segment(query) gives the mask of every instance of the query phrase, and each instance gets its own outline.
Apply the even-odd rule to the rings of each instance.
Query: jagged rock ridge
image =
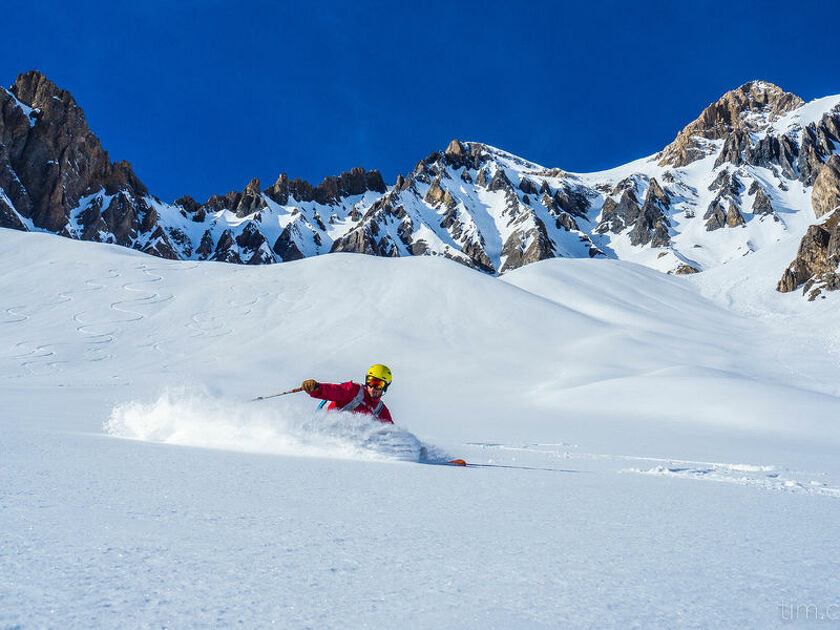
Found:
[[[769,83],[754,81],[726,94],[678,134],[674,142],[654,156],[602,173],[578,174],[538,165],[482,143],[453,140],[445,150],[432,153],[388,187],[379,172],[356,168],[315,185],[282,174],[265,190],[255,178],[242,190],[214,196],[202,203],[185,196],[168,205],[149,193],[126,162],[111,163],[71,95],[36,72],[28,72],[0,94],[0,227],[45,230],[73,238],[117,243],[163,257],[263,265],[331,252],[355,252],[383,256],[442,255],[488,273],[501,273],[549,257],[610,256],[634,261],[666,272],[694,273],[771,244],[799,225],[812,197],[817,213],[830,213],[838,195],[835,155],[840,144],[840,97],[809,104]],[[800,264],[778,288],[785,291],[809,281],[804,274],[819,267]],[[834,261],[830,253],[819,258],[827,269]]]

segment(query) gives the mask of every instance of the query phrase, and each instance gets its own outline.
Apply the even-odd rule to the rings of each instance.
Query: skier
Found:
[[[364,386],[350,381],[340,384],[320,383],[313,379],[306,379],[301,386],[311,397],[331,402],[327,409],[336,409],[372,415],[381,422],[394,424],[390,412],[381,399],[392,381],[392,375],[390,370],[386,365],[376,364],[369,368],[366,375]]]

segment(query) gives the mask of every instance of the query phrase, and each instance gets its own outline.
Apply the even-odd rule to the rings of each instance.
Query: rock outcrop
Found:
[[[822,166],[815,181],[812,193],[812,204],[815,216],[819,218],[827,217],[820,223],[810,226],[802,240],[796,257],[785,271],[777,286],[780,293],[793,291],[804,285],[803,293],[810,292],[809,299],[813,300],[823,290],[834,290],[840,287],[840,276],[837,272],[840,261],[840,230],[837,225],[840,221],[840,156],[832,155]]]
[[[822,166],[815,180],[812,192],[812,206],[816,217],[819,218],[840,206],[840,155],[832,155]]]
[[[71,228],[68,223],[71,211],[78,206],[82,197],[102,190],[108,197],[122,192],[122,198],[97,217],[91,217],[94,223],[102,219],[106,227],[119,234],[116,241],[124,243],[130,234],[137,232],[148,208],[138,201],[149,193],[144,185],[138,180],[128,162],[111,162],[96,137],[89,128],[83,112],[69,92],[58,88],[41,73],[34,71],[19,75],[9,91],[0,90],[0,185],[17,213],[31,221],[35,227],[70,236]]]
[[[808,293],[810,301],[816,298],[822,290],[835,290],[840,288],[840,275],[837,271],[840,260],[840,211],[834,211],[824,222],[809,227],[801,242],[796,258],[786,270],[778,284],[777,290],[781,292],[791,292],[803,285],[803,294]]]
[[[727,93],[715,103],[708,106],[697,119],[684,128],[673,142],[664,149],[660,156],[660,164],[664,166],[682,167],[708,155],[708,150],[703,140],[726,140],[724,147],[725,161],[734,162],[734,158],[749,146],[748,133],[757,130],[759,122],[748,114],[761,111],[766,117],[766,122],[774,122],[780,115],[804,105],[804,101],[795,95],[785,92],[779,87],[769,83],[760,81],[751,81]]]
[[[644,202],[640,205],[636,194],[637,180],[627,179],[619,183],[613,192],[622,194],[617,202],[612,196],[607,198],[602,206],[601,219],[595,231],[600,234],[612,233],[620,234],[629,228],[628,236],[632,245],[637,246],[667,247],[670,242],[669,227],[670,198],[654,178],[649,180]]]

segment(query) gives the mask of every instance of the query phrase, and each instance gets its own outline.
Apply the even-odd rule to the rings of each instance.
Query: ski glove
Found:
[[[302,389],[308,393],[312,393],[316,391],[319,387],[319,383],[313,379],[307,379],[301,384]]]

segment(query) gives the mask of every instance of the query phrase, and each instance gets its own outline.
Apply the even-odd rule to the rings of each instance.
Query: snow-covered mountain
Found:
[[[256,178],[243,189],[199,203],[187,196],[167,204],[150,193],[124,161],[112,165],[72,97],[35,71],[20,76],[10,90],[0,91],[0,226],[53,232],[78,239],[116,243],[166,258],[261,264],[293,260],[330,252],[357,252],[383,256],[440,255],[495,275],[541,260],[556,257],[609,257],[632,261],[664,272],[681,274],[707,270],[786,239],[806,237],[799,255],[788,271],[778,268],[779,290],[790,291],[806,283],[833,288],[832,274],[837,266],[833,211],[840,203],[840,95],[807,102],[767,82],[754,81],[728,93],[707,108],[660,153],[605,172],[579,174],[542,166],[482,143],[454,141],[419,162],[411,172],[387,186],[378,172],[357,168],[316,185],[281,174],[273,185],[263,190]],[[816,214],[824,219],[813,227]]]

